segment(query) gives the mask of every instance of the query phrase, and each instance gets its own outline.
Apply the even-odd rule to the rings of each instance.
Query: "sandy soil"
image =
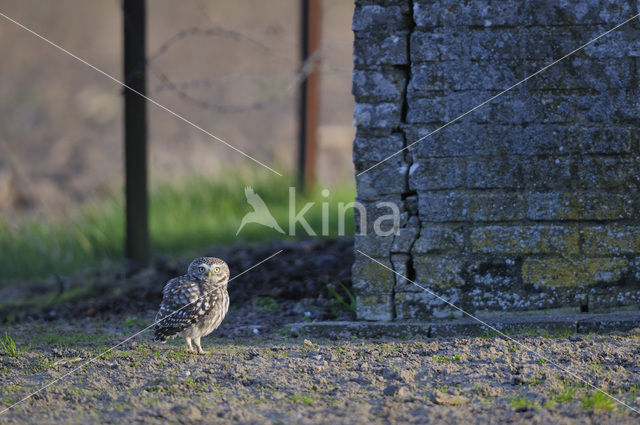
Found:
[[[4,414],[3,423],[257,423],[368,423],[506,423],[637,424],[640,416],[594,392],[512,343],[495,338],[452,338],[406,341],[341,339],[309,341],[301,335],[293,339],[285,327],[262,333],[259,326],[234,325],[232,314],[221,330],[206,338],[207,355],[185,354],[181,341],[174,340],[165,346],[151,341],[149,331],[56,383]],[[30,323],[11,327],[19,347],[31,346],[14,358],[3,354],[0,360],[1,405],[6,406],[39,387],[73,370],[103,349],[144,327],[152,312],[140,316]],[[636,408],[640,403],[640,371],[639,332],[624,335],[551,338],[521,336],[516,338]]]

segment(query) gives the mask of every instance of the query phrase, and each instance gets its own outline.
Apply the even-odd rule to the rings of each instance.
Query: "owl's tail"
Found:
[[[169,335],[164,331],[167,331],[163,328],[156,326],[154,329],[154,335],[153,340],[156,341],[163,343],[166,343],[169,337]]]

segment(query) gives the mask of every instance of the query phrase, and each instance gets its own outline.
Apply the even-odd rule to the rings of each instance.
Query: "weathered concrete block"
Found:
[[[603,283],[614,284],[621,279],[623,275],[630,270],[630,261],[625,258],[581,258],[571,259],[553,257],[549,258],[526,258],[522,267],[523,283],[544,287],[565,287],[578,288]]]
[[[409,253],[417,238],[420,231],[420,225],[417,217],[414,216],[409,218],[406,227],[399,229],[399,233],[395,237],[391,249],[391,253]]]
[[[432,318],[432,312],[428,305],[429,300],[434,297],[425,292],[401,292],[395,294],[395,302],[396,320],[424,320]]]
[[[352,271],[354,277],[353,284],[354,289],[357,295],[365,296],[372,295],[385,294],[390,295],[395,285],[395,275],[388,269],[357,252]],[[375,259],[388,267],[392,267],[388,256],[386,259],[382,258]],[[365,250],[364,253],[372,257],[374,257]]]
[[[354,211],[354,218],[356,227],[362,234],[366,229],[366,234],[374,233],[380,236],[386,236],[397,235],[400,229],[407,226],[409,215],[404,200],[402,200],[400,195],[391,195],[372,200],[366,200],[358,199]]]
[[[461,44],[462,42],[459,36],[454,36],[454,33],[442,30],[431,30],[426,32],[412,32],[410,39],[410,55],[412,64],[424,62],[428,62],[454,60],[458,60],[464,57],[464,51]]]
[[[474,303],[475,307],[482,308],[490,307],[493,303],[496,306],[503,302],[506,306],[511,301],[515,301],[515,299],[508,300],[506,293],[513,294],[518,293],[521,286],[521,257],[516,255],[495,255],[495,252],[484,256],[475,256],[466,264],[466,273],[473,287],[470,297],[475,300],[482,298],[484,303]],[[501,301],[495,299],[501,297],[505,298]]]
[[[465,1],[447,0],[438,1],[426,0],[414,0],[414,19],[418,27],[449,26],[457,27],[466,26],[502,27],[509,26],[554,25],[565,25],[578,24],[583,25],[606,24],[617,24],[629,18],[636,10],[633,0],[619,2],[615,0],[587,0],[567,2],[526,2],[513,0],[509,1],[494,2],[489,0],[469,0]]]
[[[394,319],[394,300],[392,294],[379,294],[377,295],[356,296],[356,316],[358,320],[379,321],[389,321]]]
[[[464,182],[463,161],[454,158],[440,159],[431,159],[415,158],[409,170],[409,190],[416,190],[450,189],[463,187]]]
[[[373,36],[367,33],[356,33],[354,43],[354,62],[356,67],[360,68],[385,65],[406,65],[408,62],[407,45],[408,41],[408,33],[404,32],[398,32],[391,35],[385,34]]]
[[[610,224],[605,226],[597,226],[582,228],[581,233],[583,240],[583,248],[586,255],[591,256],[604,256],[626,254],[636,254],[640,253],[640,226],[626,225],[614,225]]]
[[[355,105],[354,112],[354,125],[361,127],[388,128],[397,127],[400,123],[401,113],[401,109],[399,105],[392,103],[370,104],[364,104],[360,103]]]
[[[526,215],[528,219],[535,220],[612,220],[633,218],[634,212],[634,195],[592,192],[543,192],[529,194],[527,202],[528,206]]]
[[[451,226],[428,224],[423,224],[418,238],[413,246],[412,253],[415,256],[437,252],[457,251],[462,249],[464,242],[464,226]]]
[[[524,127],[514,124],[476,123],[463,121],[455,123],[409,148],[416,156],[425,158],[444,157],[462,157],[469,156],[499,158],[509,155],[547,155],[588,154],[632,154],[639,151],[640,138],[638,132],[632,125],[610,124],[604,125],[585,124],[575,125],[534,123]],[[437,127],[416,125],[404,129],[407,145],[427,135]]]
[[[630,154],[636,152],[640,152],[640,134],[635,126],[627,124],[617,125],[609,122],[607,125],[576,125],[567,127],[562,140],[557,144],[559,152],[582,154]],[[536,154],[535,150],[532,154]]]
[[[407,179],[408,167],[399,156],[395,156],[382,164],[356,177],[356,186],[360,199],[367,200],[378,199],[383,196],[396,194],[399,195],[405,192],[407,187]]]
[[[383,102],[402,103],[406,79],[406,73],[402,70],[392,68],[380,71],[376,70],[359,70],[357,69],[353,71],[353,81],[352,92],[357,102],[372,102],[379,103]]]
[[[418,29],[411,34],[411,63],[439,61],[457,61],[462,60],[485,61],[538,61],[548,63],[575,49],[579,41],[566,35],[572,31],[581,33],[581,40],[591,40],[611,28],[601,25],[587,26],[576,25],[574,26],[540,26],[511,28],[471,27],[458,28],[450,27],[438,27],[424,31]],[[581,54],[593,59],[626,58],[640,56],[640,46],[636,41],[640,30],[631,26],[624,26],[601,40],[601,42],[592,44],[584,49]]]
[[[425,97],[434,96],[438,91],[445,90],[449,91],[476,90],[502,90],[518,80],[513,70],[501,64],[468,61],[463,58],[454,62],[436,62],[412,64],[411,78],[407,90],[412,97]]]
[[[397,320],[416,320],[452,318],[459,317],[458,311],[445,302],[445,300],[450,302],[455,305],[459,302],[461,289],[457,288],[444,289],[440,288],[434,290],[427,288],[430,292],[419,290],[419,292],[397,292],[395,306]]]
[[[534,226],[495,226],[477,227],[471,233],[470,238],[471,248],[474,252],[485,253],[520,254],[551,253],[576,254],[580,252],[579,242],[580,238],[580,231],[575,227],[548,225],[536,225]]]
[[[473,90],[503,90],[521,80],[524,76],[533,74],[548,64],[542,61],[520,61],[516,60],[492,61],[473,61],[461,58],[453,62],[435,62],[412,64],[412,73],[408,88],[410,95],[416,97],[429,97],[435,95],[437,91],[446,90],[462,91]],[[599,61],[588,59],[575,58],[572,60],[560,62],[527,82],[526,88],[530,91],[536,90],[561,89],[572,90],[585,89],[602,91],[625,88],[633,85],[635,58],[608,59]]]
[[[617,90],[609,90],[605,96],[598,96],[588,95],[576,96],[576,121],[597,122],[624,123],[628,123],[640,117],[640,105],[638,102],[639,93],[637,89],[623,89]]]
[[[391,6],[385,7],[378,5],[357,5],[354,11],[352,26],[352,31],[364,31],[377,32],[383,29],[389,31],[406,29],[409,21],[408,17],[402,7],[398,6]]]
[[[574,183],[577,188],[583,190],[590,190],[605,189],[620,192],[624,192],[630,190],[636,190],[640,188],[640,156],[634,157],[599,157],[594,156],[574,159],[572,166],[574,170]]]
[[[634,57],[633,58],[640,57],[640,46],[637,42],[640,31],[636,22],[631,22],[612,33],[607,35],[606,40],[603,40],[602,43],[594,43],[588,46],[583,49],[585,55],[590,58],[597,59]],[[590,39],[595,37],[596,29],[592,29],[589,36],[593,35]]]
[[[413,261],[413,266],[415,270],[415,281],[419,284],[437,288],[461,287],[465,282],[464,275],[464,263],[462,258],[458,255],[431,255],[427,254],[414,256]],[[415,286],[400,283],[399,281],[397,287],[399,291],[416,291]]]
[[[403,154],[393,155],[400,151],[404,146],[404,138],[402,133],[392,133],[385,137],[371,136],[363,133],[363,131],[358,131],[354,142],[353,153],[353,160],[357,172],[362,171],[371,166],[392,156],[397,160],[403,159]]]
[[[457,222],[496,221],[506,221],[523,219],[526,211],[524,195],[520,193],[492,193],[486,192],[470,193],[457,191],[453,192],[439,192],[418,192],[420,218],[422,222],[442,222],[446,221]]]
[[[576,104],[579,100],[572,96],[542,92],[535,92],[525,96],[515,92],[510,92],[500,97],[500,102],[490,102],[475,110],[464,118],[465,120],[480,123],[520,124],[535,123],[565,123],[576,120]],[[436,123],[446,123],[475,108],[492,97],[496,93],[483,91],[469,91],[465,92],[454,92],[441,96],[426,98],[413,97],[412,93],[408,93],[408,103],[407,122],[413,124]]]
[[[371,232],[367,234],[358,234],[354,235],[354,248],[357,252],[359,250],[370,256],[378,258],[383,258],[388,257],[394,240],[394,235],[384,236],[380,236]]]
[[[539,158],[535,161],[518,157],[507,157],[494,159],[468,160],[466,168],[466,187],[474,189],[488,189],[492,188],[519,189],[529,188],[536,189],[548,189],[569,188],[571,184],[571,160],[565,157],[551,158]]]
[[[574,48],[573,41],[559,30],[552,28],[529,28],[519,31],[513,29],[471,28],[467,27],[462,31],[451,28],[445,28],[439,27],[429,31],[414,31],[411,35],[411,57],[412,63],[416,63],[436,61],[456,61],[465,59],[477,61],[528,60],[550,60],[561,56]]]
[[[640,20],[632,21],[496,99],[483,103],[513,84],[628,18],[640,7],[637,0],[583,0],[555,2],[472,0],[356,0],[353,89],[357,102],[354,123],[359,126],[353,152],[357,174],[407,146],[406,150],[356,179],[359,196],[373,218],[372,201],[390,198],[400,207],[400,222],[390,227],[394,236],[382,239],[372,236],[356,238],[356,245],[391,263],[396,271],[449,295],[462,307],[472,310],[526,310],[572,306],[577,309],[586,298],[596,307],[632,305],[640,300],[640,228],[634,224],[640,217],[640,100],[637,77],[640,61]],[[381,317],[404,319],[444,317],[452,313],[440,300],[396,275],[393,285],[390,280],[375,281],[359,297],[384,295],[396,299],[370,298],[368,306],[380,305]],[[471,110],[459,122],[439,128]],[[368,218],[367,235],[372,231],[372,218]],[[365,305],[363,316],[374,317]]]
[[[600,60],[594,60],[590,58],[573,57],[569,60],[563,61],[549,68],[527,82],[528,90],[562,89],[571,90],[587,89],[603,92],[614,89],[628,90],[633,84],[635,69],[635,59],[626,57],[620,58],[607,58]],[[520,75],[530,75],[547,65],[538,60],[519,65],[514,64],[513,69]],[[522,78],[515,78],[514,83]]]

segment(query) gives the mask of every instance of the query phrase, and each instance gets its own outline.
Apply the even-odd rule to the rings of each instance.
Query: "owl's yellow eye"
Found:
[[[215,267],[214,270],[215,273],[219,273],[220,272],[220,268],[219,267]]]
[[[205,268],[203,267],[199,267],[199,271],[200,273],[204,273],[205,272]]]

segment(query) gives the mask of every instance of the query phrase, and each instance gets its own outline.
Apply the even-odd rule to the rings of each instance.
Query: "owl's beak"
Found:
[[[211,279],[212,275],[212,271],[210,270],[208,274],[208,278]]]

